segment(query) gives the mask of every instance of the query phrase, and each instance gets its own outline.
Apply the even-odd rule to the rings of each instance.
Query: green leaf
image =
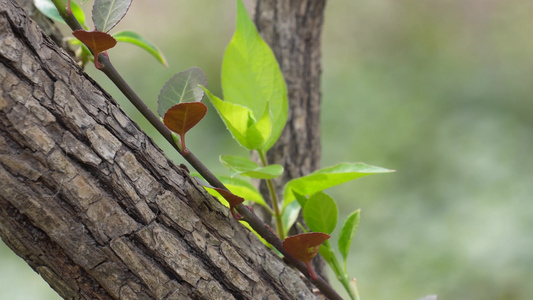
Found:
[[[317,192],[308,199],[302,212],[305,221],[311,231],[320,232],[331,234],[335,228],[338,216],[338,210],[337,205],[333,198],[323,192]]]
[[[284,232],[284,234],[286,237],[290,229],[298,219],[299,213],[301,209],[300,205],[296,202],[292,202],[292,203],[284,207],[283,211],[282,212],[282,224]]]
[[[241,178],[234,178],[227,176],[217,176],[218,179],[230,190],[234,193],[242,197],[246,200],[251,201],[260,205],[270,210],[270,208],[266,203],[262,196],[253,185],[249,182]]]
[[[103,32],[107,32],[113,28],[125,15],[129,8],[131,4],[132,0],[95,0],[92,11],[92,19],[96,29]]]
[[[239,143],[249,149],[259,149],[266,151],[276,142],[286,122],[288,106],[286,85],[278,64],[271,50],[258,33],[253,23],[249,17],[241,0],[237,0],[237,14],[236,31],[225,53],[222,68],[222,86],[224,93],[225,102],[249,109],[249,115],[245,116],[246,130],[240,130],[239,134],[247,141],[243,143],[236,133],[232,133]],[[225,112],[219,112],[223,119],[230,120],[234,117],[225,116]],[[231,132],[232,126],[225,124]],[[247,123],[250,119],[252,124]]]
[[[355,234],[357,230],[360,219],[360,208],[349,215],[345,221],[341,229],[339,236],[338,244],[338,248],[343,258],[345,269],[346,265],[347,258],[352,241]]]
[[[52,20],[57,21],[61,23],[66,24],[62,17],[60,15],[54,3],[50,0],[34,0],[34,4],[37,9],[46,16]],[[85,16],[83,11],[79,5],[75,2],[71,0],[71,8],[73,14],[81,25],[86,29],[85,20]],[[64,1],[65,5],[66,7],[66,1]]]
[[[395,171],[362,163],[342,163],[334,166],[318,170],[308,175],[298,178],[292,180],[287,183],[284,188],[284,206],[290,204],[295,198],[293,191],[295,191],[302,195],[311,195],[315,193],[337,185],[365,176],[374,174],[394,172]]]
[[[303,195],[302,195],[297,192],[293,190],[293,193],[297,201],[300,205],[303,208],[301,209],[305,208],[305,204],[306,205],[308,199]]]
[[[201,69],[196,67],[192,67],[175,75],[165,83],[160,92],[158,98],[158,113],[160,116],[164,116],[168,109],[176,104],[188,102],[197,102],[201,101],[204,95],[204,91],[200,85],[207,85],[207,80],[205,75]]]
[[[132,44],[137,46],[143,49],[153,56],[162,64],[167,68],[167,62],[162,52],[152,43],[145,39],[136,32],[128,31],[121,31],[112,35],[118,42],[124,42]],[[206,83],[202,84],[205,85]]]
[[[319,254],[323,257],[325,261],[329,264],[333,261],[335,255],[332,249],[331,248],[329,241],[325,241],[320,247],[319,250]]]
[[[246,137],[249,122],[254,122],[251,116],[251,110],[246,107],[221,100],[204,87],[203,88],[206,94],[222,119],[235,140],[242,146],[250,150],[254,150],[253,146]]]
[[[239,156],[222,155],[220,158],[221,163],[230,168],[232,177],[238,175],[262,179],[271,179],[280,176],[283,172],[283,167],[280,165],[275,165],[275,164],[262,167],[248,158]]]

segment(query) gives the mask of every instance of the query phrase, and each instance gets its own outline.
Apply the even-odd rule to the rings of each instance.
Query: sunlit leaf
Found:
[[[343,258],[345,269],[346,265],[347,258],[352,241],[357,230],[360,219],[360,209],[359,209],[349,215],[345,221],[342,227],[339,235],[338,244],[338,248]]]
[[[237,12],[236,31],[224,55],[222,70],[222,86],[224,94],[224,101],[210,95],[210,99],[221,116],[226,125],[234,137],[240,144],[248,149],[254,149],[266,151],[276,142],[286,122],[288,107],[286,85],[278,64],[271,50],[258,33],[241,0],[237,0]]]
[[[98,55],[102,52],[107,50],[115,46],[117,42],[112,36],[104,32],[98,31],[74,30],[73,35],[85,44],[93,52],[94,56],[95,67],[100,70],[101,65],[98,59]]]
[[[59,13],[59,12],[54,4],[51,0],[34,0],[34,4],[37,9],[46,16],[52,20],[57,21],[61,23],[66,24],[64,20]],[[85,20],[85,16],[83,11],[80,7],[76,2],[72,1],[71,6],[72,12],[80,24],[86,29]],[[65,3],[66,8],[66,0]]]
[[[180,136],[182,152],[183,150],[186,154],[188,151],[185,142],[185,134],[193,127],[206,115],[207,111],[207,106],[201,102],[188,102],[184,103],[180,103],[171,107],[164,115],[163,120],[164,124],[172,131],[176,133]]]
[[[125,15],[129,8],[131,4],[132,0],[95,0],[92,11],[92,19],[96,29],[100,31],[107,32],[113,28]]]
[[[175,75],[165,83],[160,92],[158,98],[158,114],[163,117],[169,108],[177,104],[187,102],[196,102],[201,101],[204,95],[204,91],[200,85],[207,85],[207,80],[205,75],[201,69],[196,67],[192,67]]]
[[[308,269],[310,275],[312,279],[316,280],[317,276],[313,269],[311,265],[311,260],[315,257],[319,250],[321,244],[330,238],[330,235],[323,233],[312,232],[308,233],[305,233],[292,236],[287,238],[283,241],[282,246],[286,252],[296,259],[301,261],[305,263]]]
[[[302,212],[305,221],[311,231],[320,232],[331,234],[336,226],[338,215],[338,210],[337,205],[333,198],[323,192],[318,192],[309,197]]]
[[[254,178],[265,179],[271,179],[277,177],[283,173],[283,166],[274,164],[262,167],[248,158],[239,156],[222,155],[220,158],[221,163],[230,168],[232,177],[236,175],[240,175]]]
[[[124,42],[132,44],[137,46],[143,49],[149,53],[156,58],[159,62],[165,66],[168,66],[165,58],[162,52],[155,45],[144,38],[137,33],[130,31],[121,31],[112,35],[118,42]]]
[[[246,137],[246,133],[250,123],[254,121],[251,116],[251,110],[243,106],[224,101],[214,95],[208,90],[205,87],[204,90],[223,121],[235,140],[242,146],[250,150],[254,149],[253,145]]]
[[[295,191],[302,195],[311,195],[315,193],[367,175],[393,172],[395,171],[362,163],[342,163],[334,166],[318,170],[308,175],[298,178],[292,180],[287,183],[284,188],[284,205],[287,205],[293,201],[294,201],[295,197],[292,191]]]

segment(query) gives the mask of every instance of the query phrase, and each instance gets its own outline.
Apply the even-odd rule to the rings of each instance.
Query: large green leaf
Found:
[[[196,102],[201,101],[204,95],[204,90],[200,87],[207,84],[207,80],[205,75],[201,69],[196,67],[192,67],[175,75],[165,83],[158,96],[158,114],[163,117],[169,108],[177,104],[187,102]]]
[[[262,167],[248,158],[239,156],[222,155],[220,158],[221,163],[230,168],[231,173],[230,173],[232,177],[238,175],[262,179],[271,179],[277,177],[283,173],[283,167],[280,165],[269,165],[265,167]]]
[[[304,196],[313,194],[326,189],[367,175],[393,172],[393,170],[383,168],[369,165],[362,163],[343,163],[330,167],[321,169],[302,177],[291,180],[285,185],[284,192],[284,206],[290,204],[295,198],[293,191],[295,191]]]
[[[131,4],[132,0],[95,0],[92,11],[92,19],[95,26],[98,31],[107,32],[113,28],[124,16],[128,10]]]
[[[221,100],[221,99],[214,95],[204,87],[204,90],[228,129],[236,141],[242,146],[250,150],[254,150],[253,145],[246,137],[248,126],[253,120],[251,117],[252,111],[246,107]]]
[[[337,222],[338,214],[338,210],[337,205],[333,198],[323,192],[317,192],[308,199],[302,211],[304,219],[311,231],[318,232],[323,232],[329,234],[334,230]]]
[[[266,151],[276,142],[286,122],[288,106],[286,85],[278,64],[271,50],[258,33],[241,0],[237,0],[237,14],[236,31],[224,55],[222,70],[222,86],[224,93],[225,112],[219,111],[228,128],[237,141],[246,148]],[[240,116],[246,126],[240,130],[235,125],[235,112],[228,108],[230,104],[249,109],[249,114]],[[218,111],[222,104],[216,104],[214,98],[210,97]],[[230,116],[225,115],[230,112]]]
[[[343,258],[345,270],[346,268],[346,264],[347,258],[352,241],[357,229],[360,219],[360,209],[359,209],[349,215],[345,221],[342,227],[339,235],[338,244],[338,248]]]
[[[135,32],[129,31],[121,31],[112,35],[118,42],[124,42],[132,44],[137,46],[143,49],[149,53],[156,58],[159,62],[165,66],[168,66],[165,58],[162,52],[155,45],[144,38]],[[207,83],[203,83],[204,86]]]
[[[54,4],[51,0],[34,0],[34,4],[37,9],[46,16],[52,20],[57,21],[61,23],[66,24],[62,17],[60,16],[59,12]],[[81,25],[86,29],[85,20],[85,16],[83,11],[77,3],[71,0],[71,8],[73,14]],[[66,7],[66,0],[65,5]]]

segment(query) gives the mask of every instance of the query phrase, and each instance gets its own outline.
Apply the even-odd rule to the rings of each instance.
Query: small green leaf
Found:
[[[287,235],[290,229],[294,224],[297,221],[301,208],[299,204],[300,203],[294,202],[286,206],[285,206],[282,212],[282,224],[285,236]]]
[[[346,265],[347,258],[352,241],[355,234],[357,230],[360,219],[360,209],[359,209],[349,215],[345,221],[342,227],[339,235],[338,244],[338,248],[343,258],[345,269]]]
[[[265,167],[262,167],[248,158],[239,156],[222,155],[220,158],[221,163],[230,168],[232,177],[238,175],[262,179],[271,179],[277,177],[283,173],[283,167],[280,165],[269,165]]]
[[[129,8],[131,4],[132,0],[95,0],[92,11],[92,19],[96,29],[103,32],[107,32],[113,28],[125,15]]]
[[[319,250],[321,244],[330,238],[329,234],[313,232],[309,232],[288,237],[283,241],[282,246],[284,250],[294,258],[303,262],[306,264],[310,276],[313,280],[317,280],[317,276],[313,269],[311,265],[311,260],[315,257]]]
[[[329,241],[326,241],[320,246],[319,253],[329,265],[333,260],[335,255],[332,249],[331,248]]]
[[[205,75],[201,69],[196,67],[192,67],[175,75],[165,83],[160,92],[158,98],[158,114],[163,117],[169,108],[177,104],[187,102],[197,102],[201,101],[204,95],[204,91],[200,85],[207,85],[207,80]]]
[[[323,192],[318,192],[309,197],[302,212],[305,221],[311,231],[320,232],[331,234],[335,228],[338,216],[338,210],[337,205],[333,198]]]
[[[54,3],[50,0],[34,0],[34,4],[37,9],[46,16],[52,20],[57,21],[61,23],[66,24],[65,22],[59,13]],[[79,5],[76,2],[72,1],[71,4],[72,13],[83,27],[86,28],[85,21],[85,16],[83,11]],[[65,5],[66,7],[66,1],[64,1]]]
[[[118,42],[124,42],[132,44],[137,46],[143,49],[153,56],[162,64],[167,68],[167,62],[162,52],[155,45],[144,38],[135,32],[129,31],[121,31],[112,35]],[[202,84],[205,85],[206,83]]]
[[[292,180],[287,183],[284,188],[284,207],[293,201],[294,201],[295,197],[292,191],[296,191],[302,195],[311,195],[315,193],[367,175],[393,172],[395,171],[362,163],[342,163],[334,166],[318,170],[308,175],[298,178]]]
[[[172,131],[180,135],[181,145],[181,149],[186,153],[188,153],[185,143],[185,134],[201,120],[206,115],[207,111],[207,106],[200,102],[187,102],[185,103],[180,103],[171,107],[165,114],[163,118],[164,124]]]

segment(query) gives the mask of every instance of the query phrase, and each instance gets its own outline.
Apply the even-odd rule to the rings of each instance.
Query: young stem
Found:
[[[276,223],[276,228],[278,235],[281,240],[285,240],[285,231],[283,227],[281,210],[279,206],[280,206],[273,183],[272,179],[266,179],[267,186],[271,197],[273,210],[274,210],[274,215]],[[265,152],[258,150],[259,156],[261,160],[262,166],[264,167],[268,166],[268,163]]]
[[[331,255],[327,255],[328,259],[328,263],[333,270],[337,277],[337,278],[342,284],[352,300],[360,300],[359,294],[355,282],[351,281],[348,275],[339,263],[330,245],[329,241],[324,241],[324,245]]]

